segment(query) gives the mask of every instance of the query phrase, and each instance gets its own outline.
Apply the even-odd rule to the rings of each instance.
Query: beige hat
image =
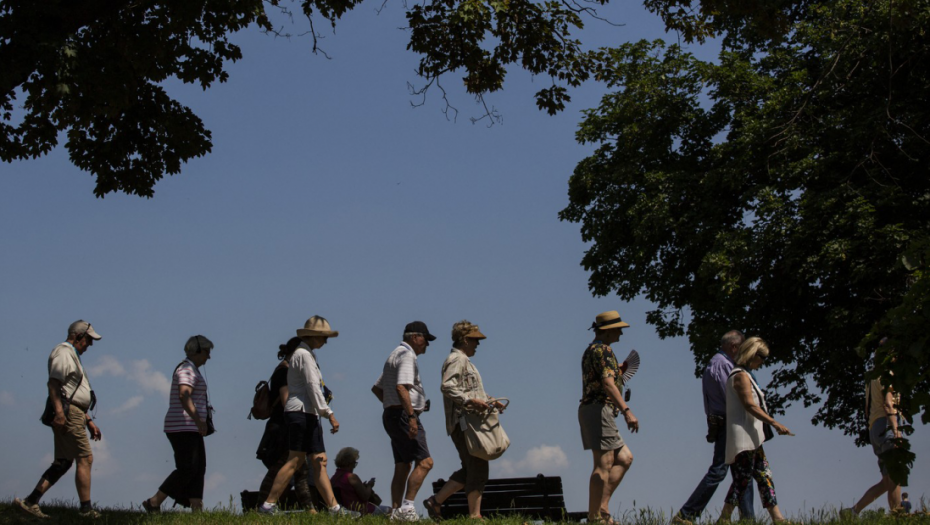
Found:
[[[462,337],[466,338],[477,339],[482,340],[488,338],[482,333],[481,333],[477,326],[473,326],[471,330]]]
[[[298,329],[296,332],[299,337],[317,336],[328,337],[337,337],[340,332],[331,330],[331,327],[329,323],[326,319],[319,316],[313,316],[306,321],[303,329]]]
[[[103,337],[96,333],[91,324],[83,320],[78,320],[71,324],[68,331],[69,335],[73,334],[79,336],[87,335],[95,340],[99,340]]]
[[[625,328],[631,326],[627,323],[622,321],[618,312],[616,311],[608,311],[597,315],[596,320],[591,327],[592,329],[603,330],[618,328]]]

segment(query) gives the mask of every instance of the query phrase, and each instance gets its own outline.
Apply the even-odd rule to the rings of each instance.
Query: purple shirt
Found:
[[[705,412],[708,415],[726,416],[726,400],[725,389],[727,380],[730,372],[735,365],[734,361],[722,351],[719,351],[710,361],[703,374],[702,382]]]

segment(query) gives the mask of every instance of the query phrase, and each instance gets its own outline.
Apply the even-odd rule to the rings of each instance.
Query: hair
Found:
[[[902,498],[907,499],[909,496],[907,492],[904,492],[901,494]]]
[[[721,339],[720,346],[721,349],[726,348],[730,344],[735,344],[739,345],[745,340],[745,336],[741,331],[737,330],[730,330],[723,335]]]
[[[184,347],[185,354],[189,357],[205,350],[209,351],[214,348],[214,344],[209,339],[202,335],[196,335],[189,338]]]
[[[478,325],[472,323],[466,320],[461,320],[453,325],[451,335],[453,342],[453,347],[463,342],[468,334],[479,329]]]
[[[302,342],[301,338],[295,336],[288,340],[286,344],[279,345],[279,350],[277,354],[277,359],[281,360],[289,358],[301,343]]]
[[[422,333],[418,332],[405,332],[403,335],[403,339],[401,339],[405,342],[409,342],[414,336],[420,335],[424,335]]]
[[[335,460],[335,464],[337,468],[352,468],[359,457],[359,452],[356,448],[350,447],[343,447],[337,454]]]
[[[761,353],[762,357],[767,357],[769,354],[769,348],[766,342],[758,336],[747,338],[741,345],[735,360],[736,366],[744,366],[750,362],[752,358]]]

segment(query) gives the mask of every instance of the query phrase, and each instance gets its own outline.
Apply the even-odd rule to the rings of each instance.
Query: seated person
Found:
[[[341,505],[348,509],[356,511],[362,514],[388,514],[392,509],[388,506],[380,506],[381,498],[371,490],[375,483],[375,478],[363,483],[354,470],[359,461],[359,451],[351,447],[345,447],[339,451],[335,460],[336,470],[331,479],[331,484],[334,490],[334,494]]]

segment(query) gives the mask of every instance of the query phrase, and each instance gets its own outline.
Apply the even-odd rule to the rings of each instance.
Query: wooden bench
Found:
[[[487,482],[482,496],[481,511],[483,516],[497,516],[519,515],[536,520],[559,521],[579,521],[587,517],[587,512],[566,512],[561,478],[557,476],[545,476],[540,474],[535,477],[519,478],[492,479]],[[442,506],[442,517],[446,519],[469,515],[466,494],[461,489],[448,498]],[[434,495],[445,485],[446,480],[440,479],[432,483]]]

